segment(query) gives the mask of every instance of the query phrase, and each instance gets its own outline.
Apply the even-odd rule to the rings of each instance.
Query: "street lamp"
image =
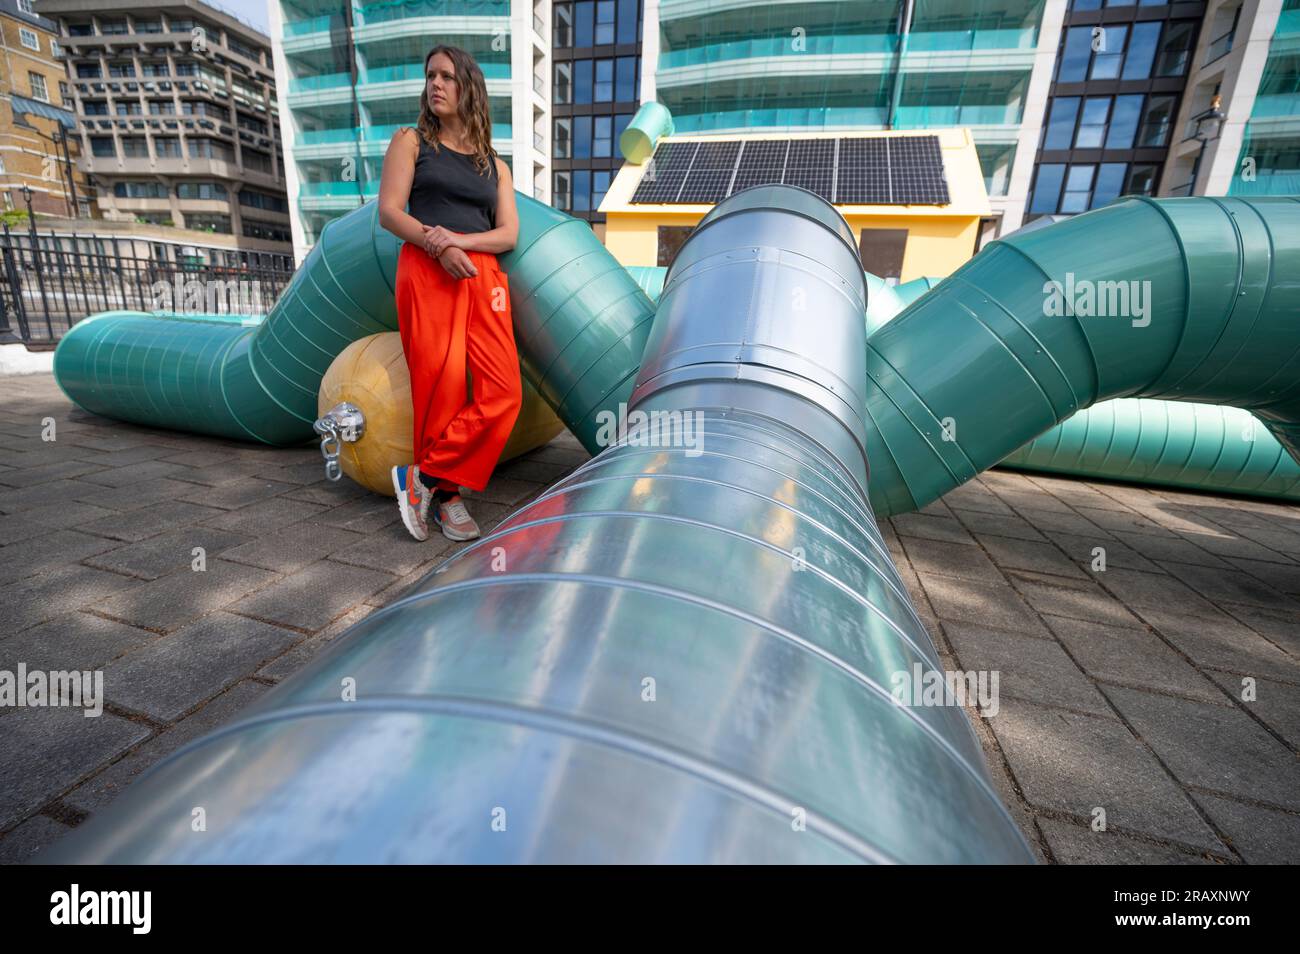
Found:
[[[1194,166],[1190,194],[1195,195],[1200,167],[1207,143],[1216,139],[1220,136],[1226,116],[1220,109],[1221,98],[1217,93],[1213,98],[1209,109],[1193,117],[1193,121],[1196,125],[1193,137],[1201,143]]]

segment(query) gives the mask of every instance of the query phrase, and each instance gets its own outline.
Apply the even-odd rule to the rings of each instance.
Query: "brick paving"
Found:
[[[971,715],[999,791],[1043,861],[1063,863],[1275,863],[1294,860],[1300,837],[1300,506],[993,470],[920,512],[884,521],[885,538],[948,670],[998,670],[1001,708],[992,719]],[[410,541],[391,502],[346,481],[328,482],[315,446],[280,450],[123,424],[89,415],[69,403],[48,373],[0,379],[0,669],[104,669],[107,703],[100,719],[66,709],[0,709],[0,863],[25,860],[109,803],[140,772],[187,741],[223,723],[306,662],[321,646],[425,576],[457,544]],[[545,447],[503,466],[472,507],[485,531],[587,458],[567,432]],[[193,586],[194,547],[203,547],[205,586]],[[57,441],[40,439],[45,417],[56,421]]]

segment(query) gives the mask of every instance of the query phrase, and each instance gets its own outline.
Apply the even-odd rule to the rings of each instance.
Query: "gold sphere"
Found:
[[[413,417],[409,373],[398,332],[387,332],[361,338],[348,346],[336,357],[324,375],[318,395],[318,415],[322,416],[337,404],[345,401],[356,405],[364,415],[365,426],[361,438],[354,442],[340,441],[340,466],[345,475],[376,493],[392,496],[391,467],[413,462]],[[503,462],[549,443],[565,426],[525,378],[521,411],[499,460]]]

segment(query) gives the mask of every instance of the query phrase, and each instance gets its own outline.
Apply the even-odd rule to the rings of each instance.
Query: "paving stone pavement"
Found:
[[[1041,859],[1053,863],[1276,863],[1294,860],[1300,838],[1300,507],[1271,502],[994,470],[918,512],[881,521],[886,543],[947,668],[1000,673],[1000,709],[989,719],[968,708],[997,789]],[[184,743],[222,724],[305,663],[332,639],[415,584],[458,546],[439,537],[418,545],[403,531],[393,502],[349,482],[327,482],[316,446],[276,449],[131,425],[89,415],[69,403],[48,373],[0,379],[0,669],[103,669],[106,712],[93,720],[70,708],[0,710],[0,864],[28,860],[109,803],[141,772]],[[588,458],[567,431],[548,445],[502,467],[471,507],[486,531]],[[54,420],[57,440],[41,440],[46,417]],[[200,546],[204,586],[193,585]]]

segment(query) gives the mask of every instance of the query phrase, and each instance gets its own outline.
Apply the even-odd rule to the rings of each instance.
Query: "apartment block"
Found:
[[[142,7],[137,0],[34,0],[38,11],[59,24],[59,42],[76,113],[81,147],[80,167],[92,178],[99,213],[106,219],[150,223],[234,236],[239,244],[261,249],[286,244],[291,234],[278,115],[279,111],[269,37],[226,12],[195,0],[168,0]]]

